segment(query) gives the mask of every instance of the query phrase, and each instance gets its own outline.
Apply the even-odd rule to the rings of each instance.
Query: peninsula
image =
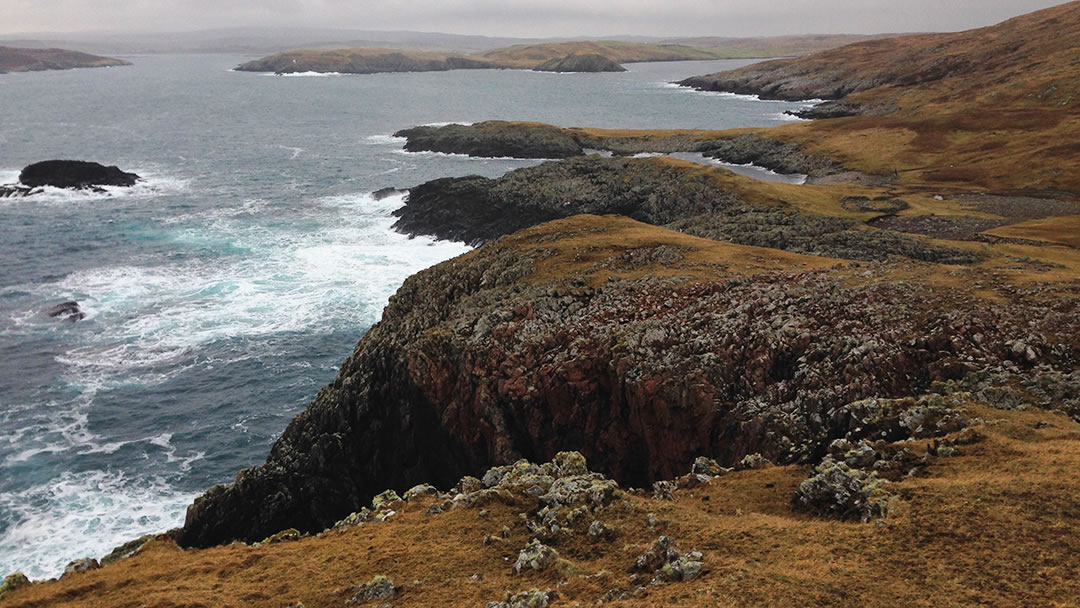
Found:
[[[54,70],[63,70],[79,68],[127,66],[131,64],[126,61],[69,50],[52,48],[48,49],[37,49],[0,46],[0,73]]]

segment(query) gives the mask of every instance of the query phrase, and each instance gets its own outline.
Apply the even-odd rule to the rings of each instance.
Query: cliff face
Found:
[[[1028,369],[1035,364],[1068,369],[1079,353],[1076,299],[1053,300],[1049,291],[1000,286],[1010,301],[999,305],[961,288],[941,288],[888,278],[900,268],[880,266],[824,271],[834,260],[705,241],[623,219],[580,216],[523,231],[412,277],[391,300],[380,322],[363,338],[334,381],[289,426],[263,465],[241,472],[233,485],[213,488],[191,507],[179,542],[196,546],[263,538],[284,528],[320,531],[361,506],[386,487],[400,490],[424,481],[447,487],[459,476],[522,457],[541,461],[564,449],[580,449],[597,469],[633,486],[680,475],[701,454],[731,465],[753,452],[783,463],[817,456],[839,432],[848,433],[845,405],[862,398],[910,395],[974,371]]]
[[[11,72],[58,70],[92,67],[109,67],[131,65],[126,61],[63,49],[34,49],[0,46],[0,73]]]

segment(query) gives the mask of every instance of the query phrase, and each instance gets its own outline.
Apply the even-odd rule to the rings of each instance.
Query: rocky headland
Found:
[[[625,68],[618,63],[607,57],[597,54],[574,54],[544,62],[533,68],[534,71],[564,73],[626,72]]]
[[[106,166],[95,162],[71,160],[49,160],[31,164],[21,170],[18,184],[0,185],[0,198],[29,196],[41,192],[44,186],[77,190],[91,190],[102,191],[103,187],[132,187],[141,179],[137,174],[124,171],[115,166]]]
[[[45,49],[0,46],[0,73],[74,69],[79,68],[127,66],[131,64],[122,60],[98,56],[71,50],[53,48]]]
[[[284,52],[247,62],[236,67],[236,71],[255,72],[270,72],[281,74],[313,72],[324,73],[371,74],[375,73],[441,71],[460,69],[487,69],[502,67],[486,61],[453,54],[449,55],[387,49],[339,49],[327,51],[299,50]]]

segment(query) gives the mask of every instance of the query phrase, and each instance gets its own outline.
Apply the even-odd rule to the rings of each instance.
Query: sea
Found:
[[[539,121],[563,126],[712,129],[771,126],[794,120],[783,112],[808,105],[693,91],[670,84],[674,80],[746,65],[748,60],[629,64],[625,74],[553,74],[516,70],[482,70],[404,74],[275,76],[232,71],[249,57],[225,55],[129,56],[130,67],[0,75],[0,184],[14,182],[22,166],[45,159],[88,159],[136,172],[144,178],[136,187],[95,193],[54,190],[23,199],[0,199],[0,576],[20,570],[35,579],[56,577],[73,558],[100,557],[127,540],[183,525],[186,507],[203,491],[264,460],[273,441],[337,371],[337,367],[379,317],[386,301],[410,274],[468,251],[465,244],[402,236],[392,231],[392,212],[404,203],[404,193],[377,200],[371,192],[388,187],[404,189],[438,177],[478,174],[492,177],[539,162],[404,151],[394,131],[411,126],[497,119]],[[77,300],[87,317],[78,323],[49,318],[44,311],[66,300]],[[762,170],[734,167],[759,178],[780,179]]]

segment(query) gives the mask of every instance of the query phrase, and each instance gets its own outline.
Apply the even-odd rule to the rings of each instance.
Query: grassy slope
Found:
[[[523,68],[530,68],[547,61],[572,55],[593,54],[604,56],[618,63],[661,61],[717,59],[749,56],[745,54],[729,54],[726,50],[696,48],[680,45],[666,45],[634,43],[611,41],[587,41],[528,45],[519,45],[485,52],[476,56],[499,64]]]
[[[90,67],[107,67],[129,65],[129,63],[121,60],[62,49],[31,49],[0,46],[0,73],[11,72],[54,70]]]

